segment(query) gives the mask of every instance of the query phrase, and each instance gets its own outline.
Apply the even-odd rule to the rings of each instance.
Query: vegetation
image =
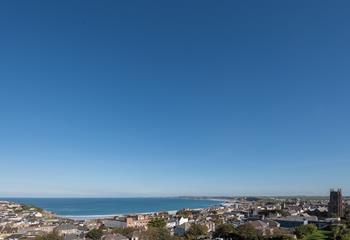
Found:
[[[157,228],[151,227],[153,228],[149,228],[147,231],[143,232],[142,237],[141,235],[141,240],[168,240],[173,239],[169,231],[165,228]]]
[[[91,239],[93,240],[97,240],[101,239],[102,235],[103,237],[103,233],[102,229],[93,229],[87,233],[86,236],[86,237]]]
[[[350,232],[347,233],[341,236],[341,240],[350,240]]]
[[[310,235],[311,235],[317,231],[317,227],[315,225],[311,224],[306,224],[308,225],[302,225],[295,228],[295,231],[294,231],[297,237],[297,238],[302,239]]]
[[[329,232],[329,237],[330,239],[339,240],[344,240],[349,238],[349,235],[350,231],[347,227],[346,225],[342,224],[336,224],[338,225],[333,225],[329,227],[330,233]]]
[[[181,209],[183,210],[179,210],[176,214],[179,216],[187,218],[188,217],[192,215],[192,211],[191,210]]]
[[[290,235],[275,235],[277,236],[272,236],[264,238],[267,240],[294,240],[294,238]]]
[[[166,224],[166,221],[164,219],[158,218],[154,218],[150,220],[148,224],[148,227],[151,228],[165,228]]]
[[[213,237],[218,238],[228,239],[243,240],[294,240],[293,235],[291,235],[287,232],[279,231],[274,234],[276,235],[268,236],[264,236],[258,231],[253,227],[251,225],[247,224],[242,225],[237,228],[236,228],[231,224],[221,224],[216,227],[215,233],[214,231]]]
[[[237,232],[232,224],[221,224],[217,226],[215,231],[214,233],[214,237],[217,238],[233,238],[233,235]]]
[[[197,224],[192,224],[186,233],[185,237],[187,238],[185,239],[196,239],[200,236],[204,236],[208,234],[208,229],[205,225]]]
[[[136,229],[132,227],[126,227],[124,228],[115,228],[111,231],[114,233],[118,233],[127,237],[131,238],[132,234],[138,229]]]
[[[35,209],[35,211],[42,213],[43,211],[43,209],[35,206],[33,205],[22,205],[22,209],[25,210]]]
[[[315,232],[305,237],[304,240],[325,240],[329,239],[329,233],[328,231],[316,230]]]
[[[258,231],[252,226],[248,224],[246,224],[239,226],[237,229],[237,239],[247,239],[252,240],[259,239],[260,235]]]

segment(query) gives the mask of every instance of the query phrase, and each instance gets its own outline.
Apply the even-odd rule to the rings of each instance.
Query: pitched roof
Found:
[[[256,229],[264,229],[268,227],[269,225],[266,223],[260,220],[255,220],[257,221],[251,221],[246,224],[248,224]]]
[[[102,237],[103,240],[128,240],[128,238],[118,233],[114,234],[107,234]]]

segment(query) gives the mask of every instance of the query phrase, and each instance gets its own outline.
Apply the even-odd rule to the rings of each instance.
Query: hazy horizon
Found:
[[[146,195],[148,194],[140,195],[136,194],[112,195],[81,195],[77,194],[73,195],[63,195],[65,194],[58,195],[56,194],[48,195],[44,193],[33,193],[25,195],[21,194],[17,194],[9,195],[6,194],[0,195],[0,199],[33,198],[187,198],[185,197],[194,198],[220,198],[220,197],[224,198],[247,197],[292,197],[329,197],[329,192],[322,195],[312,194],[314,195],[308,194],[294,194],[280,195],[276,194],[268,195],[245,194],[245,195],[240,194],[226,195],[183,195],[179,194],[169,195]],[[348,198],[346,197],[350,197],[350,196],[343,193],[343,197]]]
[[[52,199],[69,198],[75,199],[84,198],[92,198],[90,199],[99,198],[133,198],[204,198],[208,199],[213,198],[211,199],[228,198],[253,197],[259,198],[281,198],[286,197],[290,198],[297,197],[314,197],[329,198],[329,194],[327,195],[231,195],[233,196],[228,195],[224,196],[210,195],[188,195],[190,196],[184,195],[185,196],[179,195],[157,196],[135,196],[137,195],[131,196],[77,196],[24,196],[0,196],[0,200],[14,199],[35,198],[42,198],[44,199],[49,198],[47,199],[54,198]],[[343,195],[344,198],[349,198],[350,196],[350,195]]]

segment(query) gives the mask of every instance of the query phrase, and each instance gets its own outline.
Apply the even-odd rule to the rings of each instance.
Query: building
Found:
[[[105,240],[129,240],[128,238],[118,233],[116,234],[107,234],[101,237],[103,238],[100,239]]]
[[[175,235],[178,236],[184,236],[186,232],[187,232],[191,225],[191,224],[187,222],[185,223],[184,223],[180,225],[175,227],[174,232]]]
[[[330,217],[336,217],[338,218],[343,217],[343,202],[342,193],[341,189],[331,189],[330,192],[330,197],[328,207],[328,212]]]
[[[139,215],[135,216],[132,216],[126,217],[126,225],[127,227],[131,227],[142,228],[147,229],[148,222],[150,221],[150,217],[147,215]]]
[[[182,217],[178,220],[178,224],[176,225],[181,225],[187,222],[189,222],[189,219],[187,218]]]
[[[309,222],[307,218],[306,217],[298,216],[286,216],[288,217],[278,218],[274,219],[274,221],[278,222],[282,228],[294,228],[299,226],[308,224]]]
[[[55,228],[55,232],[56,230],[59,236],[67,236],[71,235],[78,236],[82,233],[81,232],[78,228],[78,227],[72,224],[63,224]]]
[[[125,221],[115,220],[103,220],[102,223],[105,227],[110,228],[122,228],[127,226]]]
[[[121,227],[119,228],[131,227],[147,229],[148,222],[149,222],[151,218],[147,215],[132,215],[134,216],[130,216],[119,218],[115,220],[107,220],[103,221],[103,223],[106,227],[111,228]]]
[[[259,220],[255,220],[257,221],[250,221],[244,224],[245,225],[251,226],[253,228],[257,231],[262,235],[265,236],[269,235],[273,235],[274,231],[274,227],[270,227],[268,222],[263,221]]]

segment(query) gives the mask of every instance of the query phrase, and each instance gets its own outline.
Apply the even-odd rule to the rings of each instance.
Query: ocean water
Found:
[[[137,213],[146,213],[164,211],[173,211],[185,208],[197,209],[198,208],[205,208],[211,206],[218,205],[220,202],[213,200],[192,199],[182,198],[6,198],[2,200],[12,201],[17,203],[34,205],[49,211],[53,212],[58,215],[63,216],[81,218],[95,217]]]

